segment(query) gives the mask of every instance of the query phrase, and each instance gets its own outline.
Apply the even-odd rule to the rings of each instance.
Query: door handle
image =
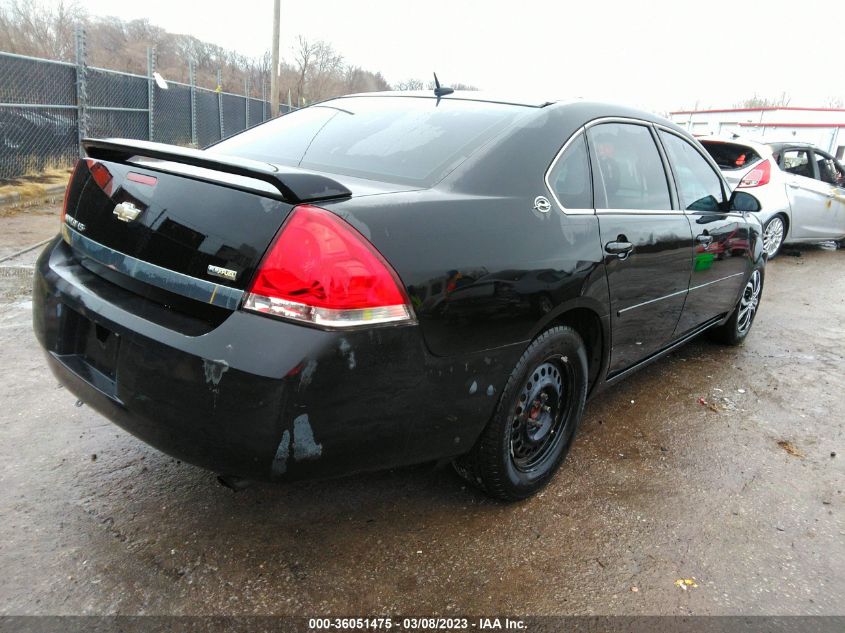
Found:
[[[788,182],[788,186],[795,189],[799,188],[799,186],[797,183],[793,182]]]
[[[609,254],[614,255],[620,259],[626,259],[633,250],[633,244],[626,241],[610,241],[605,246],[605,251]]]
[[[709,246],[713,241],[713,237],[707,234],[700,234],[696,236],[696,241],[700,244],[705,246]]]

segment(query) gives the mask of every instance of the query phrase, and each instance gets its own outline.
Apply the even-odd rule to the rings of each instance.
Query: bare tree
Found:
[[[750,98],[748,98],[738,103],[734,104],[734,107],[741,108],[748,108],[753,109],[775,107],[787,107],[792,99],[785,91],[778,97],[771,98],[758,96],[756,93]]]
[[[252,58],[191,36],[171,33],[145,19],[126,21],[117,18],[88,16],[80,0],[0,0],[0,48],[8,52],[73,62],[75,54],[75,29],[78,24],[85,25],[88,42],[88,61],[89,65],[145,75],[147,71],[147,47],[155,47],[158,71],[169,81],[188,82],[189,62],[194,62],[197,85],[217,89],[217,73],[222,74],[221,89],[228,92],[242,93],[247,79],[252,97],[262,95],[262,86],[269,76],[270,60],[269,52],[259,58]],[[279,102],[301,105],[343,94],[389,90],[390,86],[381,73],[346,64],[342,55],[328,42],[298,37],[291,60],[280,63]],[[410,80],[406,89],[418,89],[424,87],[420,80]]]
[[[297,46],[294,55],[298,78],[294,90],[294,94],[296,101],[296,105],[302,105],[304,100],[304,93],[306,78],[312,65],[313,65],[315,53],[313,44],[301,36],[297,37]]]
[[[410,78],[396,84],[395,87],[396,90],[405,91],[416,91],[424,89],[424,82],[418,79]]]
[[[3,49],[20,54],[71,61],[75,53],[74,31],[77,24],[86,20],[87,15],[81,5],[75,0],[61,0],[48,4],[40,0],[4,0],[0,6],[0,40],[5,43]]]
[[[833,96],[829,96],[826,100],[825,107],[829,108],[838,109],[845,107],[845,100],[841,97]]]

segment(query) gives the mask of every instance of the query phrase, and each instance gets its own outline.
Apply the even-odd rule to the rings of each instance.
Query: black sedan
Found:
[[[477,94],[379,93],[331,99],[265,123],[202,151],[130,140],[88,140],[67,191],[60,233],[38,260],[34,289],[34,328],[54,375],[76,396],[139,438],[181,459],[214,470],[230,482],[331,476],[429,461],[453,461],[459,473],[497,498],[518,499],[534,493],[550,480],[569,449],[588,397],[706,330],[726,344],[740,344],[751,328],[761,295],[765,262],[755,199],[746,193],[731,194],[717,167],[694,138],[664,119],[628,108],[589,102],[537,102],[484,99]]]

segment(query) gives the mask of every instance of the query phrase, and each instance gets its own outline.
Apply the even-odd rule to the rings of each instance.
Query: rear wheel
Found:
[[[721,343],[729,345],[740,345],[749,333],[754,321],[762,294],[763,280],[763,274],[761,269],[755,269],[747,282],[736,308],[726,323],[709,331],[711,338]]]
[[[472,451],[455,462],[458,473],[495,498],[510,501],[526,498],[541,489],[553,476],[569,449],[582,414],[587,392],[587,359],[585,347],[579,335],[570,327],[558,326],[544,332],[527,349],[509,378],[494,414]]]
[[[763,246],[765,251],[770,259],[777,255],[783,243],[786,233],[786,224],[783,215],[775,215],[767,221],[763,228]]]

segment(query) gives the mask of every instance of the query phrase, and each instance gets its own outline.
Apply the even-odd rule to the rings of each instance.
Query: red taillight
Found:
[[[77,160],[74,164],[64,193],[64,197],[60,217],[61,226],[65,226],[67,211],[68,213],[68,207],[69,193],[73,182],[80,166],[81,160]]]
[[[261,263],[244,302],[244,309],[325,326],[344,327],[393,322],[412,321],[412,315],[407,296],[397,275],[379,252],[356,230],[333,213],[312,205],[301,205],[296,207],[281,229]]]
[[[771,175],[771,162],[767,159],[762,162],[747,173],[740,182],[737,188],[749,188],[761,186],[769,183]]]
[[[98,186],[109,195],[111,194],[109,187],[112,180],[112,175],[105,165],[92,159],[86,159],[86,163],[88,167],[92,177]]]

